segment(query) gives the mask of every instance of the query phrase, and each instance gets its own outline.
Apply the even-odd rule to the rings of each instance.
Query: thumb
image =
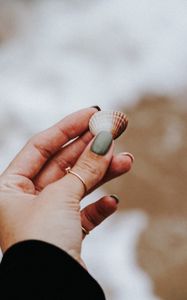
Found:
[[[76,163],[71,170],[73,173],[69,173],[61,179],[52,185],[57,185],[62,190],[63,188],[63,195],[74,197],[80,201],[87,191],[88,193],[95,185],[99,183],[104,176],[109,166],[112,159],[114,147],[113,140],[111,133],[105,131],[101,131],[95,138],[95,139],[90,142]]]

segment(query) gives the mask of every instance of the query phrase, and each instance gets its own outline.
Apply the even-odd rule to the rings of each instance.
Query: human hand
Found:
[[[93,144],[92,135],[88,130],[88,125],[90,117],[96,112],[96,108],[86,108],[68,116],[50,128],[31,138],[25,146],[0,177],[0,245],[4,253],[11,246],[16,243],[24,240],[33,239],[42,240],[57,246],[64,250],[81,263],[81,246],[84,235],[82,234],[81,225],[89,232],[117,209],[117,203],[113,197],[106,196],[96,202],[86,207],[80,212],[80,202],[85,195],[84,186],[80,180],[75,176],[71,174],[66,174],[65,169],[70,166],[72,170],[81,176],[85,182],[88,193],[105,182],[126,172],[131,168],[132,160],[128,155],[121,154],[113,155],[114,143],[108,136],[108,150],[105,155],[101,155],[94,153],[91,149]],[[76,139],[69,143],[74,137]]]

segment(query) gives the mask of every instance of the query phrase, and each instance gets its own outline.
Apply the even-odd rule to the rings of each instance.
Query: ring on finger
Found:
[[[85,195],[87,192],[87,188],[86,184],[84,180],[80,175],[75,172],[71,170],[71,167],[67,167],[65,170],[67,175],[69,173],[77,177],[82,183],[84,187]]]
[[[89,233],[89,231],[88,231],[81,225],[82,232],[86,235],[90,234]]]

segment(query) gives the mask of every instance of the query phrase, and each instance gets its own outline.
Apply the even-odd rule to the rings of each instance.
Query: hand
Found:
[[[96,108],[87,108],[74,113],[68,116],[50,128],[31,138],[25,146],[0,177],[0,245],[4,253],[11,245],[24,240],[33,239],[42,240],[57,246],[64,250],[81,263],[81,247],[83,236],[81,228],[81,224],[87,231],[91,230],[116,210],[117,204],[114,198],[107,196],[88,206],[80,212],[80,202],[84,195],[84,186],[80,180],[75,176],[71,174],[66,174],[65,168],[70,167],[83,178],[86,184],[88,193],[105,182],[126,172],[131,168],[132,160],[128,155],[120,154],[113,156],[114,145],[113,141],[105,155],[99,155],[91,151],[93,135],[88,131],[88,123],[92,114],[96,112]]]

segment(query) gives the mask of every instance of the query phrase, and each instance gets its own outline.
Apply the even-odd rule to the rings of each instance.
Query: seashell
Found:
[[[127,126],[128,122],[127,116],[122,112],[118,111],[99,111],[94,114],[90,119],[89,124],[89,128],[93,135],[97,135],[98,133],[102,131],[106,131],[111,132],[111,135],[112,133],[114,139],[115,139],[121,135],[125,130]]]

